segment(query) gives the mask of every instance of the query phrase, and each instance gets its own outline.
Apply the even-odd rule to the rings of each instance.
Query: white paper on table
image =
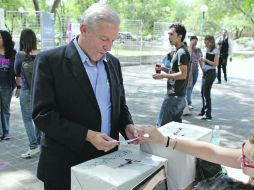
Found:
[[[160,161],[157,156],[154,156],[150,157],[146,157],[141,160],[141,163],[146,165],[157,166],[161,163],[161,159]]]

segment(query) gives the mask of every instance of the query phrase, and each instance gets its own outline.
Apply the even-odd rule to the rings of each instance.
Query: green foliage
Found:
[[[203,18],[202,12],[200,10],[201,4],[206,4],[208,7],[208,12],[205,13],[204,28],[204,33],[210,34],[218,36],[222,28],[226,28],[231,34],[234,33],[236,38],[237,38],[244,34],[254,35],[254,0],[173,0],[107,0],[107,4],[108,4],[119,12],[122,18],[125,19],[142,20],[143,24],[142,29],[144,35],[153,34],[153,22],[183,22],[187,28],[187,30],[199,35],[201,34]],[[92,4],[100,0],[68,0],[61,3],[57,10],[57,15],[81,15],[86,8]],[[24,7],[25,11],[29,11],[34,10],[33,0],[0,0],[0,5],[4,10],[17,11],[19,7]],[[39,1],[40,10],[48,12],[51,10],[51,6],[47,5],[45,0],[43,1]]]
[[[152,33],[153,29],[153,23],[157,21],[168,21],[173,20],[171,16],[171,11],[167,11],[166,7],[170,7],[171,10],[171,6],[174,1],[166,0],[155,1],[153,0],[108,0],[107,2],[109,5],[120,13],[121,17],[125,19],[142,20],[144,25],[143,26],[143,33],[146,34]]]

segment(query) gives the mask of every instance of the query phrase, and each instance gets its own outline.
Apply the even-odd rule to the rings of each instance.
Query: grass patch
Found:
[[[233,56],[233,60],[242,60],[252,57],[254,57],[254,51],[253,53],[247,54],[235,53]]]

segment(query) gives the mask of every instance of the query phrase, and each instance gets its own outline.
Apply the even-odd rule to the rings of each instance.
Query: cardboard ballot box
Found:
[[[151,184],[155,186],[157,185],[164,186],[160,189],[167,189],[166,173],[167,169],[167,159],[156,156],[146,153],[140,151],[136,149],[124,148],[117,151],[109,154],[95,159],[90,160],[81,164],[75,166],[71,168],[71,189],[74,190],[117,190],[137,190],[143,188],[147,185],[151,190]],[[164,185],[160,184],[165,183]]]
[[[180,151],[174,150],[171,148],[166,148],[165,145],[161,145],[145,143],[140,146],[140,148],[142,151],[168,159],[168,169],[167,182],[169,190],[181,190],[185,189],[192,184],[195,179],[195,168],[196,166],[195,161],[195,157],[192,156]],[[171,122],[157,129],[166,136],[170,136],[173,138],[186,138],[198,140],[205,141],[209,142],[211,138],[212,133],[211,129],[206,128],[194,125],[174,122]]]

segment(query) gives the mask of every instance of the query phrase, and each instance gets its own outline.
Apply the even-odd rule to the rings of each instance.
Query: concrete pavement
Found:
[[[201,74],[194,89],[193,100],[193,104],[194,108],[192,116],[183,117],[183,122],[199,125],[204,127],[211,128],[217,124],[221,126],[222,136],[222,140],[221,145],[229,147],[240,147],[244,139],[248,138],[250,132],[253,128],[254,118],[254,77],[253,73],[254,69],[254,58],[250,58],[243,61],[238,61],[234,60],[232,63],[228,62],[228,83],[214,84],[212,91],[213,121],[203,121],[196,115],[200,112],[201,106],[200,88]],[[28,142],[21,116],[19,104],[19,100],[13,97],[11,105],[11,126],[10,133],[12,138],[8,141],[4,141],[0,142],[0,190],[42,190],[44,185],[35,177],[38,160],[38,155],[30,159],[24,159],[20,158],[21,154],[27,151],[28,147]],[[126,93],[127,101],[135,122],[138,126],[154,125],[158,116],[160,108],[166,89],[166,80],[153,80],[152,75],[154,72],[154,65],[139,65],[137,66],[122,67]]]

